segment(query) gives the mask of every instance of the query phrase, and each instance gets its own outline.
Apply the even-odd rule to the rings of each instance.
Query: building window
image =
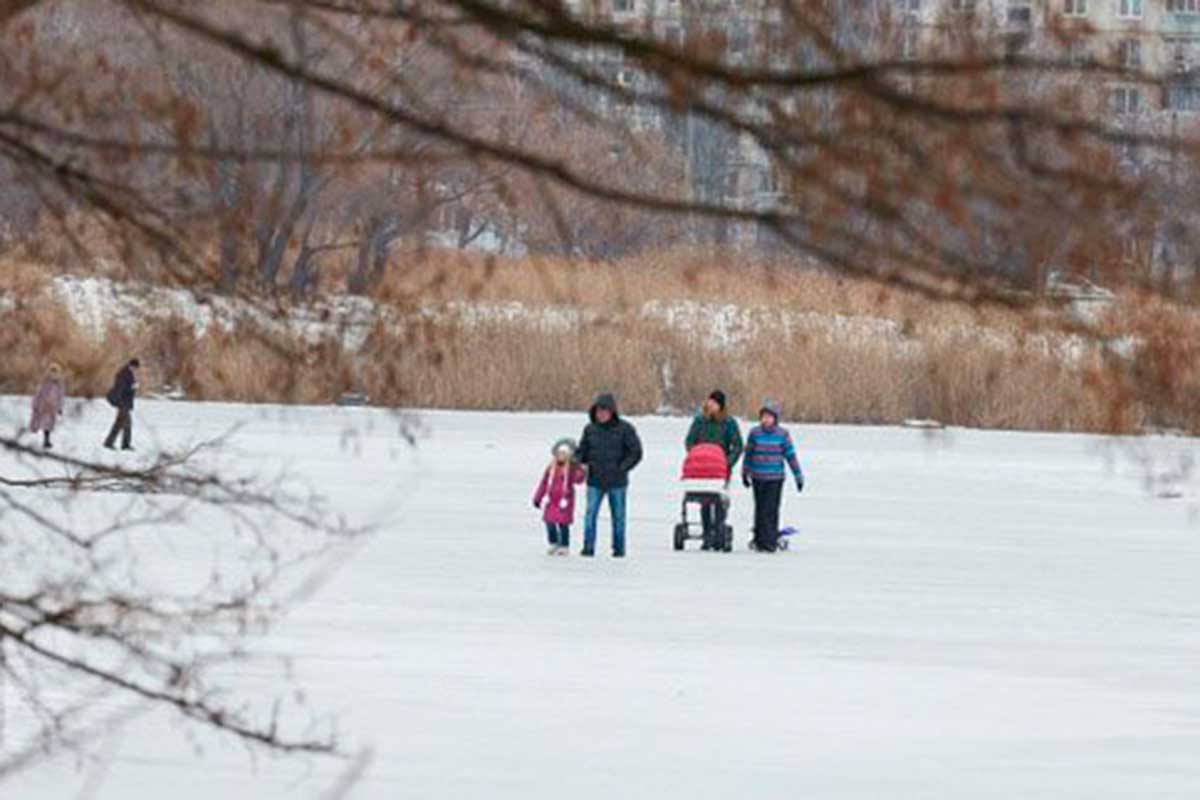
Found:
[[[1200,13],[1200,0],[1168,0],[1167,5],[1168,11],[1175,13],[1184,13],[1193,14]]]
[[[759,175],[759,192],[767,194],[779,194],[782,190],[782,184],[779,173],[774,169],[767,166]]]
[[[1086,16],[1087,12],[1087,0],[1064,0],[1064,14],[1068,16]]]
[[[1089,44],[1085,39],[1073,39],[1067,43],[1067,59],[1071,65],[1080,67],[1088,65],[1091,61],[1091,56]]]
[[[1031,0],[1009,0],[1007,12],[1007,19],[1010,24],[1026,26],[1032,24],[1032,5]]]
[[[613,8],[616,13],[630,13],[635,11],[636,0],[613,0]]]
[[[1138,113],[1141,108],[1141,89],[1134,87],[1119,87],[1113,90],[1112,99],[1114,113],[1121,115],[1129,115]]]
[[[955,12],[966,13],[971,13],[975,11],[976,4],[976,0],[951,0],[951,10]]]
[[[1167,42],[1170,47],[1172,69],[1177,73],[1186,73],[1191,69],[1192,63],[1192,52],[1193,42],[1189,40],[1180,39]]]
[[[1134,39],[1124,39],[1119,42],[1118,50],[1119,54],[1119,63],[1122,68],[1128,70],[1140,70],[1142,65],[1142,58],[1141,41]]]
[[[921,9],[921,0],[897,0],[896,5],[898,13],[903,14],[918,14]]]
[[[1200,112],[1200,86],[1182,85],[1184,86],[1171,86],[1167,88],[1166,105],[1167,110],[1188,113]]]
[[[1140,19],[1143,15],[1143,0],[1118,0],[1118,16],[1124,18],[1135,18]]]

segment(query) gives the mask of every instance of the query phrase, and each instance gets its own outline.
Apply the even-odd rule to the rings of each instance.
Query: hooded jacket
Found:
[[[611,393],[599,395],[589,410],[590,423],[585,427],[576,455],[579,462],[588,465],[588,486],[606,489],[622,489],[628,485],[628,474],[641,461],[643,454],[641,442],[634,426],[620,417],[615,398]],[[612,411],[612,418],[606,423],[599,423],[595,412],[602,407]]]
[[[553,462],[544,472],[533,498],[534,504],[543,509],[543,518],[545,522],[570,526],[574,520],[575,496],[575,485],[583,482],[585,477],[583,469],[577,465],[569,463],[564,466]]]

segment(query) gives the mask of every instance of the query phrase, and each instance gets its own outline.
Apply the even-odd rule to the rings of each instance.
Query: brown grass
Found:
[[[133,353],[142,357],[145,387],[178,386],[192,399],[327,404],[348,391],[365,392],[376,404],[392,406],[524,410],[582,408],[598,389],[617,390],[627,411],[690,410],[715,386],[728,391],[735,414],[752,415],[765,395],[782,400],[790,419],[812,422],[897,423],[909,418],[933,418],[948,424],[995,428],[1129,432],[1145,421],[1200,431],[1200,404],[1178,393],[1161,397],[1132,387],[1145,385],[1096,357],[1070,365],[1021,343],[1027,327],[1017,314],[935,304],[913,295],[855,281],[762,263],[725,267],[685,253],[672,263],[664,256],[611,265],[451,258],[448,263],[418,263],[380,288],[381,297],[400,306],[443,300],[519,301],[529,306],[568,305],[615,312],[651,300],[691,300],[834,314],[886,317],[900,321],[903,341],[866,337],[856,342],[765,328],[743,344],[724,350],[709,349],[698,337],[631,315],[602,316],[606,321],[548,333],[520,323],[423,323],[401,331],[377,328],[361,351],[350,353],[333,340],[312,344],[286,339],[244,323],[231,333],[216,328],[199,338],[184,320],[155,321],[132,333],[110,330],[98,340],[79,328],[39,289],[46,277],[26,262],[0,276],[0,291],[23,298],[15,311],[0,312],[0,347],[8,355],[0,368],[0,392],[30,393],[51,359],[65,366],[73,395],[102,396],[118,366]],[[1160,372],[1163,385],[1186,370],[1200,398],[1200,369],[1170,360],[1179,351],[1166,346],[1185,334],[1200,342],[1200,333],[1189,315],[1132,307],[1140,320],[1108,320],[1113,330],[1151,318],[1162,328],[1144,368]]]
[[[757,259],[719,250],[678,248],[612,262],[573,261],[550,258],[492,258],[454,252],[429,251],[397,256],[398,261],[376,293],[376,298],[403,308],[454,300],[517,301],[530,305],[566,305],[601,311],[622,311],[652,300],[665,302],[690,301],[849,315],[868,315],[900,320],[914,329],[931,324],[976,324],[1011,327],[1023,326],[1025,320],[1017,313],[995,308],[977,308],[955,303],[932,303],[920,294],[862,279],[841,276],[790,261]],[[329,273],[335,281],[341,270],[335,265]]]
[[[43,264],[6,254],[0,256],[0,293],[18,297],[33,297],[44,288],[50,277],[48,269]]]

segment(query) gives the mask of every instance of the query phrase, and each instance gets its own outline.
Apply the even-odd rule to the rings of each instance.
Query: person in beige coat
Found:
[[[58,417],[62,415],[65,398],[65,388],[61,368],[56,364],[51,364],[32,400],[32,413],[29,427],[32,432],[43,432],[43,448],[52,449],[51,435],[55,428]]]

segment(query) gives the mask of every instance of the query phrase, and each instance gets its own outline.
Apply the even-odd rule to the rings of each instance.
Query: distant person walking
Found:
[[[764,552],[774,552],[778,549],[779,529],[779,512],[785,475],[785,463],[792,473],[799,493],[804,489],[804,478],[790,434],[780,423],[781,405],[768,399],[759,412],[760,424],[752,429],[747,439],[743,464],[743,485],[753,488],[755,507],[754,549]]]
[[[612,520],[612,539],[613,557],[624,558],[626,551],[626,522],[628,475],[642,459],[642,446],[634,426],[620,417],[615,396],[606,392],[598,396],[589,410],[590,423],[585,427],[577,452],[577,460],[588,468],[587,508],[585,516],[584,547],[581,554],[590,557],[594,555],[599,511],[603,500],[607,496]]]
[[[690,452],[697,444],[711,443],[720,446],[726,457],[728,470],[726,477],[727,482],[743,451],[743,442],[737,422],[726,413],[727,399],[724,391],[714,390],[708,397],[699,413],[694,418],[685,439],[685,449]],[[706,503],[701,506],[701,514],[703,529],[703,550],[720,549],[721,532],[725,523],[728,507],[726,502],[716,503]]]
[[[51,364],[32,401],[32,413],[29,427],[32,432],[43,432],[43,448],[52,449],[51,435],[55,429],[58,417],[62,415],[65,398],[65,384],[58,364]]]
[[[122,450],[133,450],[132,441],[132,413],[138,386],[137,373],[140,367],[139,359],[133,358],[116,373],[112,387],[107,395],[108,402],[117,409],[116,418],[104,443],[105,448],[114,449],[118,435],[120,435]]]

